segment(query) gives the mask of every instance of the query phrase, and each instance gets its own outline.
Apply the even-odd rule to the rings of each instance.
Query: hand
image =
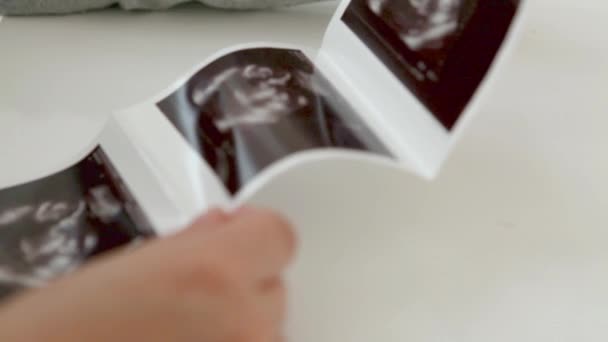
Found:
[[[283,218],[269,211],[246,208],[230,214],[214,210],[196,221],[190,228],[172,237],[150,241],[134,250],[125,250],[93,261],[73,274],[57,281],[44,288],[17,297],[0,308],[0,341],[88,341],[187,341],[220,342],[268,342],[281,341],[281,329],[285,312],[285,288],[280,275],[288,264],[294,251],[295,240],[289,225]]]

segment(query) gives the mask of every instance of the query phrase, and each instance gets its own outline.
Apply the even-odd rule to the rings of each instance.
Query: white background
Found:
[[[355,188],[346,188],[333,178],[307,185],[306,170],[276,181],[276,185],[259,194],[255,200],[282,208],[297,222],[303,246],[294,273],[295,330],[303,341],[606,341],[608,337],[608,133],[608,97],[606,93],[608,78],[608,5],[603,1],[534,0],[529,27],[504,72],[508,73],[467,130],[436,181],[431,184],[390,170]],[[330,3],[272,12],[235,13],[188,8],[162,13],[128,15],[112,11],[70,17],[4,18],[0,27],[0,187],[28,180],[65,166],[96,134],[111,111],[144,100],[210,54],[229,44],[254,40],[277,40],[316,48],[335,5]],[[352,197],[348,208],[340,206],[341,196]],[[372,172],[361,166],[359,174]]]

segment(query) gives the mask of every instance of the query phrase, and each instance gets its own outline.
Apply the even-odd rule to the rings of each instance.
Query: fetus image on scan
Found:
[[[266,167],[284,157],[300,151],[327,147],[362,150],[383,153],[381,145],[358,117],[315,70],[305,56],[298,51],[266,48],[239,51],[225,56],[205,67],[182,88],[157,105],[188,141],[205,159],[222,181],[230,193],[234,193]]]
[[[485,76],[509,29],[519,4],[519,0],[352,0],[341,19],[353,34],[372,52],[376,59],[384,65],[388,71],[398,78],[407,89],[403,95],[411,94],[427,108],[430,112],[447,130],[453,127]]]
[[[29,183],[0,191],[0,300],[9,295],[21,290],[43,286],[51,280],[74,271],[91,257],[124,245],[133,244],[141,239],[134,224],[125,211],[124,204],[112,190],[107,175],[90,156],[78,165],[54,175]]]
[[[463,0],[367,0],[367,4],[373,13],[380,17],[385,18],[387,24],[396,31],[403,42],[412,50],[417,51],[424,49],[437,48],[441,48],[445,38],[451,34],[455,33],[458,28],[460,10]]]
[[[381,24],[375,29],[389,32],[389,36],[397,39],[392,49],[408,61],[407,69],[418,82],[440,82],[442,68],[451,46],[460,32],[465,21],[465,15],[472,6],[470,0],[364,0],[365,9]]]
[[[84,201],[69,202],[48,200],[41,203],[25,205],[19,207],[6,209],[0,215],[0,229],[10,229],[10,226],[18,224],[24,226],[37,227],[36,231],[17,239],[12,246],[8,246],[2,254],[10,254],[10,260],[4,260],[0,265],[0,283],[4,286],[29,287],[37,287],[43,285],[54,277],[68,272],[76,268],[94,249],[97,244],[98,235],[85,224],[86,205]]]
[[[205,106],[218,91],[224,99],[219,99],[221,110],[211,113],[211,119],[219,131],[223,133],[240,126],[270,124],[278,122],[281,118],[294,113],[310,105],[313,100],[310,90],[310,75],[298,70],[275,68],[257,64],[249,64],[242,67],[233,67],[224,71],[211,81],[211,85],[203,88],[195,87],[192,91],[192,102],[201,107]]]

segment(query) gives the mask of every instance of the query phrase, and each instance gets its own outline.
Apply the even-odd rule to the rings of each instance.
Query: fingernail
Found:
[[[198,224],[204,224],[219,223],[227,221],[230,217],[230,215],[226,213],[223,209],[219,208],[212,208],[205,213],[196,220],[197,225]]]
[[[244,205],[240,207],[239,207],[232,212],[231,214],[234,216],[239,216],[248,214],[256,211],[257,209],[254,207],[248,205]]]

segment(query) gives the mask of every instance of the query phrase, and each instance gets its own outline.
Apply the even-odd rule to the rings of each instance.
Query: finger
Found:
[[[284,283],[281,278],[276,277],[261,283],[259,294],[261,299],[267,301],[266,310],[266,314],[271,323],[278,328],[280,328],[284,322],[287,311],[287,291]]]
[[[216,241],[215,248],[220,248],[220,252],[228,263],[235,267],[236,271],[246,280],[256,283],[278,276],[290,262],[295,252],[296,239],[290,224],[286,219],[271,210],[247,208],[238,211],[221,231],[216,231]]]
[[[218,224],[225,223],[230,219],[231,215],[227,213],[222,209],[218,208],[214,208],[209,210],[204,214],[194,221],[193,226],[198,226]]]
[[[275,341],[276,337],[282,334],[287,309],[286,296],[286,288],[279,277],[266,281],[264,286],[255,295],[258,308],[256,311],[263,318],[262,322],[265,327],[261,330],[264,331],[266,336],[266,340],[271,341]]]
[[[218,208],[213,208],[208,211],[204,214],[199,217],[195,220],[190,225],[188,229],[184,230],[182,235],[187,235],[190,239],[192,236],[192,234],[205,234],[213,231],[223,224],[229,221],[232,216],[223,210]]]

